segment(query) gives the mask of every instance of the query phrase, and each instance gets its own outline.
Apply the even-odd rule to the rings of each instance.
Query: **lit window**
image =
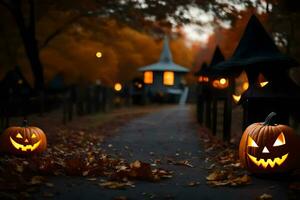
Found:
[[[153,72],[151,71],[148,71],[144,72],[144,83],[147,84],[152,84],[153,82]]]
[[[165,71],[167,72],[164,72],[163,77],[163,81],[164,85],[174,85],[174,72],[169,71]]]
[[[199,76],[198,81],[201,82],[208,82],[209,80],[209,78],[205,76]]]

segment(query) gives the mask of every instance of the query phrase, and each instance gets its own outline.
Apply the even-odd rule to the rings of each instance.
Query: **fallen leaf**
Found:
[[[104,187],[110,189],[125,189],[129,187],[134,187],[134,184],[131,182],[124,182],[110,181],[106,181],[108,182],[100,183],[98,184],[102,187]]]
[[[211,181],[215,181],[222,180],[226,178],[227,174],[225,171],[215,171],[211,173],[206,177],[206,180]]]
[[[54,187],[54,184],[49,182],[48,181],[45,185],[48,187]]]
[[[34,185],[42,184],[45,180],[45,178],[41,176],[33,176],[30,181],[29,184]]]
[[[187,186],[192,187],[199,185],[200,185],[200,182],[198,181],[189,181],[191,182],[187,183]]]
[[[273,200],[272,195],[264,193],[265,194],[263,194],[256,198],[258,200],[272,200],[272,198]]]
[[[22,173],[24,170],[23,165],[16,165],[16,170],[17,172]]]

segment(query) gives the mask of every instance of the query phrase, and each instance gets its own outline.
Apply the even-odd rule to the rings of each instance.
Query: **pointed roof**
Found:
[[[281,53],[276,46],[274,42],[256,16],[252,15],[249,21],[241,39],[232,57],[226,61],[214,66],[214,68],[221,70],[225,70],[237,71],[242,70],[246,67],[263,67],[261,66],[270,67],[293,67],[298,65],[297,61]]]
[[[169,46],[169,41],[168,37],[165,36],[164,39],[163,44],[163,48],[161,53],[159,62],[172,62],[172,56]]]
[[[169,42],[168,37],[165,37],[164,40],[163,44],[163,48],[160,57],[159,62],[146,66],[142,67],[137,70],[142,71],[168,71],[181,72],[185,73],[189,72],[189,69],[186,68],[181,66],[174,63],[172,59],[172,55],[169,46]]]
[[[197,76],[204,75],[203,72],[203,71],[207,70],[208,65],[207,64],[205,61],[204,63],[202,63],[201,67],[197,72],[196,71],[194,75]]]
[[[212,66],[214,66],[221,62],[222,62],[226,59],[225,58],[220,49],[219,46],[216,46],[210,65],[206,66],[208,65],[205,63],[203,63],[201,69],[195,74],[199,75],[212,76],[217,76],[221,75],[219,70],[215,70]]]
[[[211,67],[219,63],[224,61],[225,59],[225,58],[220,49],[219,46],[217,46],[214,52],[213,57],[209,66]]]

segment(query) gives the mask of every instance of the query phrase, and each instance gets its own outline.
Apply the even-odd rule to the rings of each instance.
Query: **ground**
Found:
[[[41,181],[31,178],[31,182],[38,183],[39,187],[35,188],[33,193],[27,189],[27,193],[30,194],[30,198],[43,199],[47,197],[55,199],[168,199],[253,199],[261,197],[273,197],[273,199],[286,199],[291,197],[288,188],[289,183],[286,179],[281,180],[261,178],[245,175],[245,171],[236,170],[243,175],[240,177],[247,177],[247,181],[239,181],[232,185],[234,178],[219,182],[212,178],[213,184],[208,184],[208,175],[213,178],[216,168],[212,156],[210,149],[206,148],[208,140],[202,138],[200,132],[205,130],[196,123],[193,110],[195,108],[188,106],[167,106],[142,110],[138,109],[126,110],[114,115],[110,119],[104,118],[108,121],[115,120],[118,124],[110,122],[108,125],[101,125],[102,129],[97,129],[97,123],[90,119],[84,120],[90,123],[96,123],[92,127],[81,130],[83,135],[90,134],[99,134],[101,137],[92,137],[101,140],[94,148],[102,149],[98,156],[108,155],[117,160],[126,160],[126,163],[133,163],[137,160],[141,163],[150,163],[153,169],[165,169],[168,173],[165,177],[158,180],[149,178],[148,174],[144,174],[139,177],[135,175],[126,176],[125,180],[121,179],[117,179],[118,183],[126,183],[125,187],[121,187],[118,189],[109,189],[105,186],[112,181],[116,181],[109,176],[99,176],[83,170],[83,174],[78,174],[71,170],[74,174],[66,174],[44,175]],[[68,126],[76,130],[80,127],[74,123]],[[103,131],[109,133],[104,137],[102,137]],[[226,187],[214,187],[219,184]],[[52,143],[57,140],[52,138]],[[111,127],[112,131],[107,130]],[[129,176],[130,181],[126,180]],[[228,150],[224,148],[224,152]]]

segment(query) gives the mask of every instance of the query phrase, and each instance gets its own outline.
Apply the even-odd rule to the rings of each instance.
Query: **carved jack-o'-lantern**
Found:
[[[263,88],[264,87],[270,82],[268,81],[267,81],[265,77],[264,77],[262,73],[260,73],[258,77],[258,79],[259,87]]]
[[[0,137],[0,148],[2,152],[5,152],[15,154],[27,154],[38,153],[42,152],[46,149],[47,143],[46,137],[44,132],[40,129],[36,127],[31,127],[27,126],[27,122],[25,119],[22,127],[8,127]]]
[[[297,141],[296,135],[294,133],[293,129],[285,125],[277,124],[271,124],[271,119],[277,114],[273,112],[269,114],[264,123],[255,123],[247,127],[247,128],[244,132],[240,142],[239,151],[240,160],[248,170],[254,173],[263,173],[282,172],[286,172],[293,168],[296,160],[295,157],[297,155],[295,142]]]

